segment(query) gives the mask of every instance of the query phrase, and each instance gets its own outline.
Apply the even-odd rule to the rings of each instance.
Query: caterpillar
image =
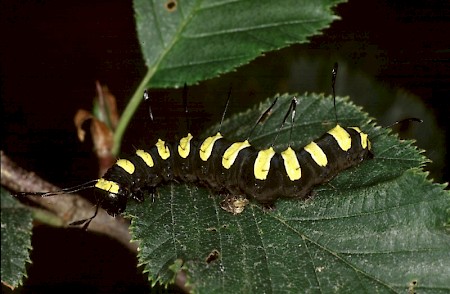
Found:
[[[233,142],[223,137],[220,132],[197,143],[190,133],[177,142],[167,143],[160,138],[156,144],[148,149],[140,149],[127,159],[119,159],[94,186],[106,195],[101,205],[109,214],[115,215],[123,212],[129,199],[143,200],[142,193],[144,189],[152,189],[164,182],[176,180],[187,182],[201,182],[213,190],[234,195],[246,195],[262,204],[272,204],[279,198],[306,198],[314,186],[330,180],[343,170],[356,165],[365,159],[372,157],[371,146],[368,136],[357,127],[342,127],[338,124],[324,135],[298,150],[294,150],[290,147],[278,154],[273,148],[258,150],[247,141]]]
[[[249,198],[264,205],[272,205],[280,198],[288,198],[303,199],[308,197],[315,186],[325,183],[344,170],[357,165],[364,160],[372,158],[371,143],[367,135],[358,126],[344,127],[338,124],[336,115],[336,125],[317,139],[296,150],[289,146],[281,152],[276,152],[272,146],[265,149],[259,149],[252,146],[248,139],[237,142],[229,140],[221,134],[220,130],[215,134],[202,140],[197,140],[189,133],[178,141],[168,142],[160,139],[150,148],[137,150],[133,155],[120,159],[108,170],[104,176],[94,182],[94,188],[101,193],[99,204],[108,214],[115,216],[124,212],[128,201],[132,199],[143,202],[145,192],[149,191],[153,196],[157,187],[166,182],[175,181],[192,183],[196,182],[206,186],[213,190],[230,196],[223,206],[225,210],[235,213],[241,213]],[[281,125],[285,123],[287,117],[292,113],[291,132],[294,123],[296,100],[294,97]],[[334,84],[337,72],[337,63],[332,72],[333,99],[335,104]],[[275,102],[261,115],[256,124],[271,110]],[[54,195],[50,192],[44,196]]]
[[[189,133],[178,141],[169,143],[159,139],[156,144],[147,149],[139,149],[130,157],[118,160],[94,186],[103,194],[101,206],[110,214],[114,216],[123,212],[129,199],[143,201],[143,191],[153,191],[159,185],[167,181],[198,182],[217,192],[234,196],[232,206],[239,209],[245,198],[250,198],[264,205],[271,205],[279,198],[293,198],[302,199],[308,197],[314,187],[328,181],[344,170],[358,164],[365,159],[372,158],[371,143],[367,135],[357,127],[342,127],[337,123],[334,127],[319,138],[311,142],[302,148],[295,150],[290,147],[281,152],[277,152],[271,147],[260,150],[251,145],[249,140],[234,142],[227,139],[219,132],[199,142]],[[296,102],[294,98],[282,124],[291,112],[294,121]],[[337,63],[332,72],[333,98],[335,80],[337,72]],[[259,119],[257,123],[269,112],[275,101]],[[238,195],[245,195],[244,199]]]

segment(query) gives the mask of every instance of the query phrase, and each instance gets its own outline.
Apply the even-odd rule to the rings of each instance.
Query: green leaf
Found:
[[[134,0],[138,36],[146,64],[153,77],[146,87],[176,87],[185,83],[190,84],[225,73],[258,57],[261,53],[282,48],[294,43],[306,42],[308,37],[317,34],[323,29],[329,26],[337,17],[332,14],[331,8],[344,0],[300,1],[296,0],[268,1],[200,1],[196,0],[170,1],[162,1]],[[176,3],[172,9],[168,9],[167,3]]]
[[[29,251],[31,247],[32,213],[26,208],[12,198],[9,193],[2,187],[0,192],[1,198],[1,279],[2,283],[12,289],[22,284],[23,277],[26,277],[26,262],[31,263],[29,256]]]
[[[134,113],[142,100],[145,88],[170,87],[177,87],[185,83],[189,85],[230,71],[256,58],[264,52],[282,48],[294,43],[305,43],[308,37],[316,35],[338,17],[332,14],[331,8],[344,0],[327,0],[317,1],[313,0],[251,1],[236,0],[232,1],[199,1],[190,0],[176,1],[172,0],[162,1],[134,0],[134,6],[138,36],[143,54],[148,70],[126,107],[115,130],[112,154],[118,155],[123,134]]]
[[[449,234],[450,194],[441,186],[431,183],[419,168],[426,160],[409,142],[400,141],[387,130],[374,126],[363,111],[340,97],[337,101],[338,119],[343,126],[359,126],[370,136],[375,157],[341,173],[329,183],[316,187],[312,198],[307,200],[277,200],[275,210],[267,211],[252,201],[241,214],[233,215],[221,209],[220,204],[222,197],[192,184],[172,184],[158,189],[159,196],[153,204],[149,199],[142,203],[129,202],[126,214],[131,218],[133,239],[139,242],[139,259],[152,282],[170,283],[181,269],[186,272],[189,284],[195,292],[209,293],[314,292],[406,292],[411,289],[421,293],[436,293],[449,291],[450,261],[450,238]],[[283,127],[274,146],[280,152],[290,143],[295,148],[302,147],[334,126],[335,120],[332,99],[314,94],[306,94],[300,97],[291,142],[289,142],[290,123]],[[283,95],[267,119],[259,125],[250,139],[253,145],[263,148],[271,145],[290,102],[292,95]],[[231,139],[240,140],[247,137],[258,116],[265,110],[273,99],[269,100],[244,113],[236,115],[224,122],[221,132]],[[217,132],[216,126],[209,130],[205,136]]]

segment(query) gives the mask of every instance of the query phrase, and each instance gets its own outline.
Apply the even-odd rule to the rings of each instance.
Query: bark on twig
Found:
[[[54,213],[67,226],[74,221],[88,218],[93,215],[95,209],[94,205],[82,197],[76,194],[68,194],[64,195],[59,195],[55,197],[43,197],[29,196],[27,199]],[[23,169],[16,164],[0,150],[1,170],[1,184],[12,191],[23,192],[57,191],[59,188],[45,181],[34,173]],[[128,229],[128,224],[123,218],[119,217],[114,218],[101,209],[93,220],[89,226],[89,230],[95,232],[107,235],[119,241],[133,252],[137,252],[137,244],[129,242],[131,238]]]

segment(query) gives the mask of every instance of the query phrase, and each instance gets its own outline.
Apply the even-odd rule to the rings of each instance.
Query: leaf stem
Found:
[[[149,82],[155,73],[156,71],[156,66],[149,69],[137,88],[126,107],[120,119],[114,134],[114,145],[112,151],[113,156],[117,156],[120,150],[121,144],[122,139],[125,131],[129,123],[137,109],[143,99],[143,94],[144,90],[148,87]]]
[[[45,210],[36,208],[35,210],[33,207],[32,211],[33,215],[33,219],[41,222],[50,226],[57,227],[62,227],[66,226],[66,224],[63,220],[63,219],[56,215],[52,213]]]

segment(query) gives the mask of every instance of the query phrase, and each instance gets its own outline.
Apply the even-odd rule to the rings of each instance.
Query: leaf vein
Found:
[[[300,217],[284,218],[284,220],[289,221],[316,221],[325,220],[323,221],[332,220],[336,220],[343,219],[352,218],[370,215],[375,214],[379,214],[392,211],[393,210],[397,210],[400,208],[404,208],[410,206],[418,206],[428,204],[435,201],[440,201],[439,199],[431,200],[427,199],[422,201],[402,204],[403,205],[391,206],[384,209],[374,210],[373,211],[357,213],[349,215],[327,216],[328,217],[323,216],[317,217],[306,217],[302,218]]]
[[[218,36],[228,34],[233,34],[252,31],[285,26],[314,23],[321,22],[327,19],[323,18],[317,18],[319,19],[298,20],[284,21],[265,24],[261,24],[253,26],[233,28],[231,29],[220,30],[212,32],[208,32],[195,34],[183,34],[183,37],[190,39],[194,39],[205,38],[214,36]]]
[[[218,230],[219,240],[219,244],[221,257],[219,258],[220,264],[220,270],[221,276],[220,281],[221,283],[222,293],[226,293],[225,288],[225,266],[223,262],[223,252],[222,234],[221,230]],[[215,214],[217,222],[217,223],[218,228],[220,224],[220,220],[219,216],[220,214],[219,207],[217,201],[214,201],[213,204],[214,204]],[[217,197],[213,198],[217,200]]]
[[[381,255],[390,254],[411,253],[424,253],[437,252],[441,251],[447,248],[421,248],[423,249],[409,250],[404,250],[392,251],[394,250],[386,251],[368,251],[362,252],[364,251],[340,251],[338,252],[342,254],[361,255]]]
[[[312,255],[306,241],[307,239],[308,238],[304,235],[300,233],[304,245],[311,261],[313,267],[312,270],[314,273],[315,278],[318,286],[318,288],[321,293],[323,292],[322,289],[319,277],[318,277],[316,269],[317,268]]]
[[[256,232],[259,238],[262,245],[263,245],[262,248],[264,252],[265,262],[266,260],[266,265],[268,272],[268,276],[269,276],[268,280],[270,284],[270,288],[272,289],[272,293],[274,288],[274,287],[272,279],[272,276],[269,265],[268,255],[267,251],[265,243],[264,245],[264,240],[260,232],[261,232],[260,225],[259,227],[258,222],[256,218],[255,213],[253,206],[252,207],[252,213],[253,219],[255,223],[257,229]]]
[[[222,58],[207,59],[199,60],[195,62],[191,62],[173,65],[162,68],[164,70],[171,70],[178,69],[186,67],[190,67],[198,65],[205,65],[205,64],[221,62],[233,60],[237,59],[248,58],[248,55],[244,54],[240,55],[235,55],[230,57]]]
[[[238,2],[242,2],[242,0],[229,0],[231,1],[227,1],[217,2],[212,4],[208,3],[210,5],[205,5],[199,8],[199,12],[201,10],[206,10],[214,8],[221,6],[223,6],[236,3]]]

